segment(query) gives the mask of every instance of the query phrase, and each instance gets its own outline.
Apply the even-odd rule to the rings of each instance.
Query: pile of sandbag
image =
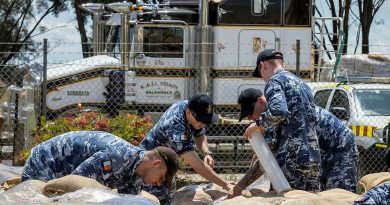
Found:
[[[358,54],[356,55],[344,55],[341,57],[339,65],[336,74],[339,76],[353,75],[355,76],[378,77],[390,77],[390,60],[383,55],[379,54]],[[327,81],[331,80],[333,69],[335,62],[334,58],[333,60],[329,61],[325,63],[321,72],[320,81]]]
[[[226,205],[235,205],[239,204],[252,205],[262,204],[267,205],[310,205],[314,204],[319,205],[333,205],[338,204],[342,205],[353,204],[354,200],[358,199],[361,196],[348,191],[340,189],[334,189],[318,193],[314,193],[298,190],[294,190],[279,194],[273,191],[267,192],[262,188],[248,190],[247,192],[243,192],[243,196],[239,196],[232,199],[226,199],[227,192],[220,187],[209,183],[211,184],[189,185],[180,189],[175,193],[172,205],[207,205],[211,204]]]
[[[20,183],[21,182],[20,178],[12,178],[0,184],[2,190],[6,190],[0,194],[0,204],[4,205],[7,204],[46,204],[50,205],[63,204],[97,204],[118,205],[122,204],[137,205],[155,205],[159,203],[156,197],[145,192],[141,193],[141,195],[121,195],[116,192],[116,190],[112,190],[102,185],[95,180],[77,175],[70,175],[60,178],[51,180],[47,183],[37,180],[30,180]]]
[[[285,193],[280,194],[276,194],[276,192],[270,192],[262,194],[253,197],[247,198],[243,196],[236,197],[232,199],[222,201],[217,205],[231,205],[238,204],[253,205],[257,204],[272,205],[314,205],[312,204],[321,205],[342,205],[353,204],[354,200],[358,199],[360,196],[351,192],[345,190],[339,189],[334,189],[330,190],[317,193],[313,193],[299,190],[295,190],[289,191]]]

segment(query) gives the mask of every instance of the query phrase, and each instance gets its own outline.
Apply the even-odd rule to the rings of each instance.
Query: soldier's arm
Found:
[[[198,149],[204,154],[209,152],[208,144],[207,139],[208,138],[204,135],[200,136],[198,136],[193,138],[194,141]]]
[[[195,151],[188,151],[184,153],[181,156],[195,171],[197,173],[203,177],[207,180],[216,184],[227,190],[229,190],[231,185],[226,181],[215,173],[210,166],[205,163],[205,162],[201,160]]]
[[[289,112],[286,99],[284,92],[282,88],[281,82],[274,80],[270,80],[269,84],[266,89],[265,91],[265,95],[267,99],[268,104],[268,108],[267,111],[261,114],[261,117],[257,122],[258,125],[264,127],[271,127],[276,125],[282,122],[286,118],[289,113]]]
[[[193,138],[195,139],[193,139],[198,149],[204,154],[204,158],[203,161],[208,165],[213,168],[214,166],[214,160],[210,154],[209,148],[208,147],[207,136],[203,135],[199,136]]]

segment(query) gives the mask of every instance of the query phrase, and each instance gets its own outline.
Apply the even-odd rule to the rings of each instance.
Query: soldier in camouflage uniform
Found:
[[[173,178],[178,168],[178,158],[176,153],[171,149],[164,147],[159,147],[150,151],[146,151],[134,146],[122,139],[106,132],[92,131],[81,131],[77,132],[69,132],[55,137],[40,144],[33,148],[31,154],[27,160],[22,173],[22,180],[35,179],[45,181],[65,176],[71,174],[88,177],[96,180],[100,183],[111,188],[117,188],[119,193],[135,194],[139,194],[144,184],[155,185],[159,185],[163,183],[167,186],[171,186]]]
[[[213,109],[213,103],[210,97],[204,94],[196,94],[189,100],[182,100],[172,105],[162,116],[159,121],[144,138],[140,145],[143,149],[149,150],[159,146],[165,146],[171,148],[193,168],[198,173],[206,179],[228,190],[231,186],[229,183],[217,175],[212,169],[214,162],[213,158],[210,155],[204,129],[205,125],[214,123],[218,118]],[[164,187],[145,187],[145,191],[152,193],[159,198],[162,204],[168,204],[171,199],[166,199],[160,196],[169,191]],[[195,150],[192,140],[194,141],[197,147],[205,156],[203,160],[199,158]]]
[[[265,97],[268,102],[268,109],[260,115],[256,122],[251,124],[244,133],[244,137],[249,138],[255,129],[273,127],[277,133],[276,158],[289,183],[292,188],[310,191],[320,191],[319,175],[320,165],[320,152],[315,127],[315,106],[313,96],[311,90],[306,83],[293,74],[283,69],[283,54],[272,49],[266,49],[259,54],[257,60],[257,66],[253,74],[254,77],[263,77],[266,83],[265,88]],[[240,121],[254,110],[251,104],[249,108],[241,109]],[[239,98],[241,106],[248,102],[241,102]]]
[[[320,173],[321,189],[326,190],[336,188],[344,189],[352,192],[356,192],[357,174],[357,164],[358,152],[355,140],[355,134],[340,120],[331,113],[320,107],[316,106],[316,114],[317,118],[316,125],[316,131],[318,136],[321,153],[321,169]]]
[[[340,120],[331,113],[320,107],[316,106],[315,108],[316,114],[316,124],[315,128],[319,141],[319,146],[321,153],[321,167],[320,174],[321,190],[326,190],[336,188],[340,188],[348,190],[352,192],[356,192],[357,172],[357,155],[358,157],[357,147],[355,141],[355,136],[351,130]],[[258,111],[252,110],[247,116],[243,116],[254,120],[258,118],[262,112],[267,111],[267,101],[260,90],[251,88],[243,91],[239,96],[242,107],[249,106],[249,109],[257,107]],[[276,134],[272,128],[268,128],[264,135],[271,148],[275,147],[277,137],[272,137]],[[239,191],[235,191],[235,193],[240,193]],[[246,102],[243,105],[242,102]]]
[[[371,189],[366,193],[359,199],[354,202],[355,205],[389,205],[390,203],[390,182],[385,182]]]

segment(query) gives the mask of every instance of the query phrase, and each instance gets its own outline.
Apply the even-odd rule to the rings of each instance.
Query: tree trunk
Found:
[[[75,0],[74,4],[77,22],[78,24],[78,28],[82,45],[82,49],[83,57],[84,58],[90,57],[89,45],[85,27],[85,16],[82,11],[78,6],[82,4],[82,0]]]
[[[345,54],[348,52],[348,36],[349,22],[349,18],[351,6],[351,0],[346,0],[345,3],[345,10],[343,18],[344,18],[343,26],[344,36],[345,36],[343,42],[345,45],[343,49],[342,53]]]
[[[366,26],[362,26],[362,54],[369,54],[369,37],[370,29],[370,25]]]

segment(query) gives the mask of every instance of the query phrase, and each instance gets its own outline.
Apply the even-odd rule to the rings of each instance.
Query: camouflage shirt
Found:
[[[158,146],[163,146],[168,147],[174,150],[179,155],[183,154],[184,152],[194,150],[192,139],[194,137],[202,136],[206,133],[204,128],[197,130],[190,125],[188,123],[185,116],[185,110],[188,105],[188,100],[183,100],[185,101],[180,101],[172,105],[162,116],[159,121],[148,133],[141,143],[139,147],[149,150],[154,148]]]
[[[124,140],[109,133],[96,131],[80,131],[78,132],[70,132],[57,136],[34,147],[30,156],[25,165],[22,175],[22,180],[33,179],[37,179],[45,181],[71,174],[88,177],[96,180],[102,184],[111,188],[116,188],[121,193],[138,194],[141,190],[143,183],[142,178],[136,175],[136,169],[144,158],[144,151],[141,149],[132,145]]]
[[[265,87],[264,94],[268,102],[268,107],[267,111],[261,114],[260,125],[266,128],[274,127],[276,141],[276,158],[280,166],[285,173],[286,177],[289,181],[298,181],[302,174],[310,172],[313,177],[313,181],[317,180],[319,171],[320,155],[318,140],[315,129],[315,123],[316,117],[314,99],[311,91],[307,84],[290,72],[279,69],[277,73],[270,78]],[[316,181],[312,183],[315,188],[305,188],[305,190],[318,190]],[[297,186],[300,188],[305,186]]]

